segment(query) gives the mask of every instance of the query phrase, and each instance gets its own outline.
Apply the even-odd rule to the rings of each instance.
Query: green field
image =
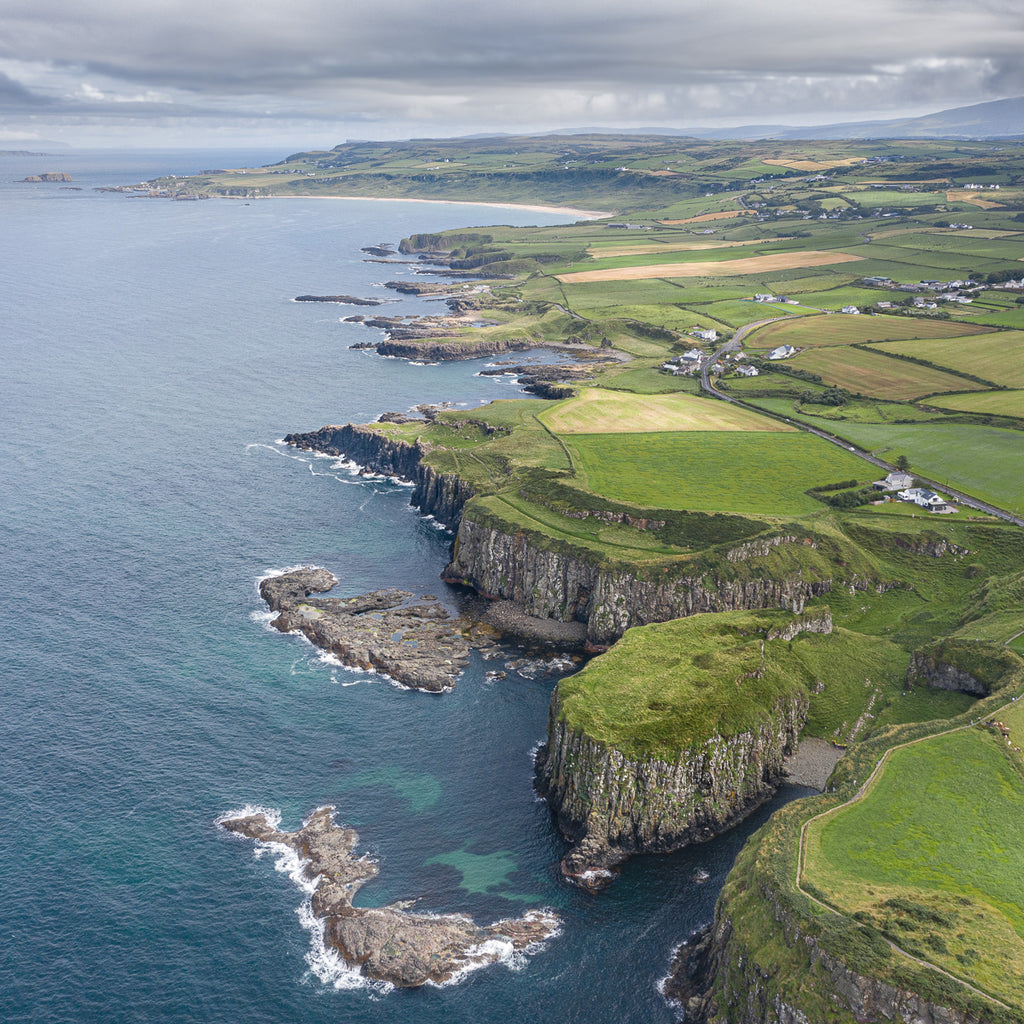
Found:
[[[893,463],[900,453],[908,456],[913,470],[941,483],[948,482],[961,490],[1011,511],[1024,506],[1024,433],[985,426],[933,422],[917,424],[870,424],[844,423],[831,426],[832,431]]]
[[[770,324],[758,329],[746,338],[747,348],[770,349],[783,344],[790,344],[795,347],[845,345],[878,341],[923,338],[947,338],[971,333],[971,328],[952,322],[909,317],[874,315],[848,316],[809,316],[796,321]],[[886,293],[878,292],[880,297]]]
[[[1024,846],[1024,764],[991,732],[975,728],[929,739],[894,752],[866,798],[808,826],[805,878],[845,913],[865,915],[906,951],[935,963],[1014,1005],[1024,1002],[1024,878],[1019,857]]]
[[[933,399],[932,403],[946,409],[990,415],[998,415],[1017,418],[1024,418],[1024,391],[1018,390],[982,392],[972,394],[956,395]]]
[[[565,437],[583,484],[598,495],[647,507],[771,515],[797,515],[821,509],[821,504],[804,493],[808,488],[843,479],[870,479],[872,470],[861,459],[807,433],[696,432],[574,435]]]
[[[955,369],[1012,388],[1024,388],[1024,331],[1004,331],[975,337],[908,341],[896,341],[877,346],[880,351],[889,351],[928,361],[937,365]]]
[[[853,393],[893,400],[911,400],[924,395],[942,392],[980,390],[984,385],[938,370],[904,360],[893,359],[861,349],[845,346],[835,346],[803,352],[788,360],[786,364],[819,375],[825,383],[838,386]]]
[[[738,407],[689,394],[641,395],[594,388],[581,389],[579,396],[559,403],[541,415],[541,421],[555,433],[568,435],[625,433],[629,434],[688,431],[791,431],[795,428]]]

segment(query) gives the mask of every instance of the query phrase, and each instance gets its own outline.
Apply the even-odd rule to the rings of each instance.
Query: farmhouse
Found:
[[[751,377],[758,376],[759,372],[756,367],[749,365],[742,365],[735,368],[736,374],[745,377]]]
[[[900,500],[911,502],[931,512],[940,512],[947,511],[948,507],[944,498],[939,495],[924,488],[909,488],[899,492]]]
[[[718,334],[717,330],[711,329],[701,329],[697,328],[690,331],[691,335],[701,340],[709,342],[715,342],[718,338]]]
[[[873,487],[877,489],[891,491],[902,491],[913,487],[913,479],[912,475],[904,472],[896,471],[890,473],[882,480],[873,482]]]
[[[778,360],[788,358],[796,353],[796,348],[789,344],[785,344],[776,348],[769,352],[767,358],[770,360]]]
[[[861,313],[858,307],[854,305],[848,305],[841,308],[841,313],[846,314],[854,315]]]

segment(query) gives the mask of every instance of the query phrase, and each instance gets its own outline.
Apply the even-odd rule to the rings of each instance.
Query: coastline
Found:
[[[270,199],[355,200],[359,201],[478,206],[506,209],[515,209],[557,214],[576,215],[582,220],[593,220],[613,216],[613,212],[605,211],[587,210],[571,207],[549,206],[537,204],[503,203],[487,201],[424,199],[408,197],[379,197],[344,195],[271,195],[263,198]],[[214,196],[214,198],[241,198],[232,196]]]

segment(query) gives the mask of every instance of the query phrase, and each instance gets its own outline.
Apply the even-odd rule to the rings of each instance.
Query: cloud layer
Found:
[[[115,134],[159,129],[251,139],[362,136],[529,130],[581,125],[635,126],[839,121],[866,115],[897,116],[1024,93],[1024,5],[1015,0],[861,0],[856,4],[822,4],[810,15],[806,0],[631,0],[522,0],[509,6],[465,0],[295,0],[279,5],[223,0],[198,14],[196,5],[167,0],[130,5],[124,0],[0,0],[0,128],[9,136],[20,124],[28,133]]]

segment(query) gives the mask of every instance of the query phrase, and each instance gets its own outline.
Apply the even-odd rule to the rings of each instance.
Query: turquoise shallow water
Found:
[[[62,155],[58,160],[0,157],[0,294],[3,298],[0,517],[5,565],[0,858],[0,1019],[7,1021],[308,1021],[385,1022],[576,1021],[656,1024],[674,1017],[655,989],[674,945],[710,917],[717,889],[749,825],[720,841],[675,856],[635,859],[611,889],[594,898],[564,884],[556,868],[564,847],[531,785],[531,752],[541,739],[553,678],[516,676],[492,683],[476,661],[452,694],[416,694],[324,663],[305,642],[269,631],[254,587],[260,574],[303,562],[323,563],[341,577],[340,594],[394,585],[453,597],[437,579],[451,539],[409,508],[407,488],[352,478],[328,460],[298,457],[275,442],[285,434],[441,399],[471,404],[516,394],[507,384],[474,376],[484,363],[420,367],[348,349],[367,329],[338,322],[350,309],[292,302],[301,293],[383,294],[375,283],[401,274],[362,261],[361,246],[460,224],[556,222],[554,216],[468,207],[313,200],[170,203],[94,193],[90,186],[137,180],[161,170],[194,170],[224,162],[215,154]],[[215,826],[217,816],[250,804],[275,808],[289,827],[326,802],[359,831],[381,874],[359,894],[365,905],[418,896],[421,910],[470,912],[482,921],[550,905],[564,917],[564,932],[529,960],[480,970],[456,986],[398,993],[340,986],[311,969],[311,933],[300,920],[304,894],[273,862]],[[82,192],[16,183],[28,173],[69,170]],[[437,308],[403,298],[386,313]]]

